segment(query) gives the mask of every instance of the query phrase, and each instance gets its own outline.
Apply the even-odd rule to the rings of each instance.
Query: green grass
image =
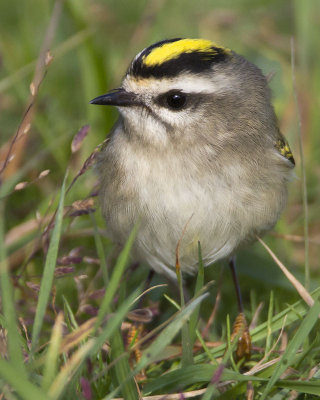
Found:
[[[115,0],[69,0],[53,2],[48,0],[14,0],[0,3],[0,171],[16,132],[27,132],[14,143],[12,152],[15,156],[1,173],[0,188],[0,399],[131,399],[159,395],[175,398],[181,393],[200,399],[253,399],[313,399],[320,396],[320,339],[319,335],[320,293],[319,245],[320,211],[320,122],[319,118],[320,58],[318,48],[320,8],[317,0],[256,1],[252,0],[226,1],[139,0],[130,2]],[[130,251],[135,231],[120,252],[109,240],[96,196],[96,178],[90,156],[104,139],[117,118],[116,110],[89,106],[91,99],[119,85],[128,64],[138,51],[157,40],[172,37],[205,37],[235,50],[254,62],[266,73],[276,73],[270,83],[281,130],[288,139],[296,160],[296,178],[291,182],[288,206],[275,230],[263,239],[301,283],[308,286],[315,304],[309,308],[260,243],[239,251],[238,269],[247,321],[256,321],[251,330],[253,352],[250,361],[235,361],[230,340],[230,327],[237,314],[236,300],[231,277],[223,263],[203,270],[199,246],[199,271],[196,279],[185,277],[188,295],[184,297],[161,276],[154,276],[150,284],[151,290],[143,294],[149,267],[131,263]],[[90,128],[82,146],[74,153],[70,143],[81,127],[88,124]],[[47,66],[38,60],[45,40],[53,58]],[[207,335],[202,334],[217,301],[219,303]],[[42,82],[31,97],[30,82]],[[50,174],[39,179],[39,174],[48,168]],[[22,190],[15,189],[20,182],[28,182]],[[294,58],[292,52],[292,36],[294,40]]]

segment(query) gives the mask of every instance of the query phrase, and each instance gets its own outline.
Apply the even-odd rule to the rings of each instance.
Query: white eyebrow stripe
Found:
[[[215,91],[215,90],[214,86],[210,80],[201,78],[199,77],[187,77],[181,79],[173,84],[172,83],[168,85],[168,90],[177,89],[184,91],[182,92],[191,93],[211,93]]]
[[[171,78],[152,78],[133,79],[129,76],[124,79],[123,86],[126,90],[142,94],[147,91],[153,93],[165,93],[171,90],[179,90],[186,93],[218,93],[222,90],[224,92],[232,87],[232,80],[226,74],[220,73],[217,76],[204,78],[200,76],[186,74]]]

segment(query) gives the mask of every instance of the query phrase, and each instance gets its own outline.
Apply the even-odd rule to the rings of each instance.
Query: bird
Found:
[[[201,245],[203,262],[206,267],[220,260],[230,260],[231,269],[235,268],[234,257],[239,248],[251,243],[274,227],[286,205],[288,182],[292,179],[295,162],[289,144],[280,131],[272,102],[267,79],[258,67],[236,52],[207,39],[175,38],[157,42],[144,49],[134,57],[125,74],[120,87],[93,99],[90,104],[114,106],[119,110],[119,118],[109,135],[109,139],[98,156],[97,167],[100,183],[100,195],[102,211],[106,221],[108,232],[114,242],[123,246],[134,226],[139,224],[131,254],[135,260],[146,263],[155,271],[176,280],[175,263],[176,248],[179,241],[179,262],[183,274],[195,274],[198,269],[198,241]],[[238,300],[239,312],[244,310],[240,294]]]

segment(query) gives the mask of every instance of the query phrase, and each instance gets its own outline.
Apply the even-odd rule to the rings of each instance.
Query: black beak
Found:
[[[136,94],[131,92],[127,92],[125,89],[121,88],[117,89],[115,89],[111,91],[106,94],[99,96],[90,101],[90,104],[103,105],[108,105],[121,107],[125,107],[137,105],[140,105],[141,103],[137,98]]]

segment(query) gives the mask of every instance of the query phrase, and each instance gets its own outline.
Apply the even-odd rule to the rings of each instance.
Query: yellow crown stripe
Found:
[[[220,49],[227,53],[230,53],[230,50],[220,46],[213,42],[209,40],[201,39],[184,39],[169,43],[166,43],[161,46],[154,49],[144,58],[143,63],[147,66],[153,66],[161,64],[172,59],[178,58],[182,53],[203,52],[216,53],[215,47],[216,48]]]

